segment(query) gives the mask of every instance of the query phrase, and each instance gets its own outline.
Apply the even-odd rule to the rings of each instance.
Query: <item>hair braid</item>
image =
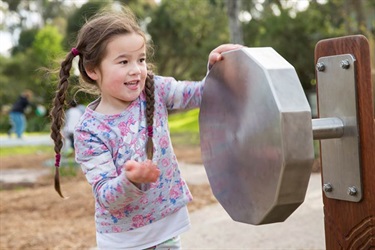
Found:
[[[145,87],[146,97],[146,116],[147,134],[148,136],[146,145],[146,149],[147,157],[148,159],[152,160],[153,156],[153,138],[152,140],[153,134],[153,128],[154,108],[155,101],[154,98],[154,80],[153,76],[155,76],[151,73],[148,73],[147,76]]]
[[[147,42],[146,36],[138,24],[135,16],[130,9],[124,7],[120,11],[109,9],[104,9],[93,16],[82,26],[77,35],[75,46],[61,64],[59,76],[60,78],[50,114],[52,119],[51,130],[51,137],[55,144],[56,161],[55,188],[59,195],[63,197],[60,190],[59,171],[60,153],[63,146],[63,137],[60,131],[64,125],[65,113],[64,113],[66,94],[68,87],[69,70],[71,70],[73,58],[79,55],[78,66],[80,74],[80,91],[95,95],[100,95],[100,89],[97,81],[90,78],[86,71],[100,67],[101,63],[107,52],[107,45],[115,37],[119,35],[133,34],[134,33],[139,35],[143,38],[146,45],[147,54],[152,51],[152,47]],[[145,90],[147,98],[147,109],[146,107],[148,139],[147,146],[147,157],[152,160],[153,150],[152,134],[153,130],[154,96],[153,75],[150,73],[147,78]]]
[[[65,118],[64,105],[66,97],[66,93],[69,84],[68,79],[70,75],[70,70],[72,66],[72,61],[74,57],[70,52],[66,58],[61,64],[60,74],[59,75],[60,79],[57,92],[53,101],[53,107],[50,114],[52,120],[51,129],[51,137],[55,143],[54,149],[56,156],[55,167],[55,174],[54,183],[55,189],[61,197],[63,197],[60,186],[59,170],[60,160],[60,155],[63,144],[63,137],[61,133],[61,128],[63,127]]]

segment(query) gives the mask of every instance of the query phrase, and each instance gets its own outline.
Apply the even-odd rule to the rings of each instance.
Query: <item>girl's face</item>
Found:
[[[119,35],[110,41],[107,46],[105,56],[102,60],[99,67],[89,71],[88,74],[91,78],[97,82],[101,91],[101,100],[96,110],[103,113],[112,114],[121,112],[133,101],[138,98],[145,85],[146,75],[147,77],[146,52],[146,48],[144,38],[136,33],[130,33],[132,34]]]

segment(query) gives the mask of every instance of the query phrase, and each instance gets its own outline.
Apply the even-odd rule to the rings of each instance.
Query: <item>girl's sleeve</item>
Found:
[[[204,84],[204,80],[200,81],[177,81],[171,77],[167,77],[155,76],[155,83],[156,89],[166,105],[167,109],[189,109],[196,108],[200,106],[202,97]]]
[[[94,134],[87,131],[77,129],[75,132],[75,138],[76,160],[80,165],[89,183],[92,187],[93,192],[96,197],[97,202],[103,207],[112,212],[124,207],[140,197],[144,193],[125,177],[125,171],[117,172],[113,160],[112,156],[110,151],[103,141]]]

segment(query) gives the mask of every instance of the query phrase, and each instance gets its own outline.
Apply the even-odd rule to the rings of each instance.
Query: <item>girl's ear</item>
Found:
[[[85,70],[87,74],[91,79],[95,81],[99,79],[99,72],[97,68],[92,69],[86,68],[85,69]]]

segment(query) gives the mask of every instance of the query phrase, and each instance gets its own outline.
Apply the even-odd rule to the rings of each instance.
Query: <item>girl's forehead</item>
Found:
[[[108,44],[107,49],[107,53],[113,53],[117,54],[119,53],[123,54],[140,53],[145,53],[146,49],[146,46],[144,37],[136,33],[130,33],[128,34],[124,34],[118,35],[111,40]]]

